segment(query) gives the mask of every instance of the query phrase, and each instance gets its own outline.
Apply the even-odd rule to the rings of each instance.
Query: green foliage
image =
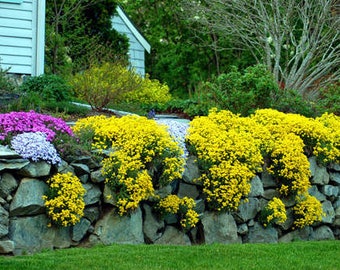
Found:
[[[20,92],[27,93],[28,96],[32,94],[34,96],[38,95],[42,101],[54,102],[67,101],[71,100],[72,92],[70,87],[62,77],[55,75],[41,75],[36,77],[30,77],[24,81],[22,85],[19,88]]]
[[[119,62],[111,63],[108,62],[100,65],[95,65],[86,70],[82,73],[77,74],[70,79],[70,83],[73,87],[77,97],[89,103],[92,108],[100,111],[107,107],[110,104],[118,102],[124,99],[124,95],[130,92],[135,91],[140,87],[142,79],[139,75],[132,71],[127,69],[128,68]]]
[[[215,107],[222,109],[226,109],[238,114],[245,115],[243,116],[249,115],[257,109],[271,107],[273,98],[275,97],[278,91],[278,86],[271,75],[263,65],[256,65],[245,69],[243,73],[239,72],[236,67],[232,67],[230,72],[221,75],[209,81],[202,84],[201,89],[194,97],[186,110],[189,115],[206,115],[211,107]]]
[[[165,84],[160,83],[158,80],[152,80],[148,74],[142,81],[140,86],[132,91],[127,93],[124,97],[125,101],[135,103],[137,102],[147,106],[152,104],[156,104],[156,103],[160,106],[164,105],[167,102],[171,100],[171,96],[169,92],[169,87]]]
[[[8,69],[2,69],[0,65],[0,94],[6,92],[10,92],[14,91],[16,85],[15,84],[7,75]]]
[[[111,23],[111,19],[115,12],[117,4],[114,0],[95,1],[91,0],[76,1],[78,0],[60,1],[47,0],[46,5],[46,72],[68,76],[71,72],[75,73],[88,68],[91,60],[96,56],[98,61],[102,61],[102,56],[106,61],[108,56],[115,58],[126,54],[128,49],[128,41],[126,37],[120,34],[113,29]],[[100,51],[106,53],[98,53]]]
[[[325,88],[321,89],[320,93],[320,97],[318,101],[317,102],[317,106],[321,113],[328,112],[340,116],[340,81],[337,83],[331,84],[331,85]]]
[[[287,113],[293,113],[303,115],[309,117],[315,117],[317,113],[314,107],[313,103],[306,100],[298,93],[298,91],[290,89],[280,89],[273,101],[272,105],[272,109],[273,108],[279,111]]]

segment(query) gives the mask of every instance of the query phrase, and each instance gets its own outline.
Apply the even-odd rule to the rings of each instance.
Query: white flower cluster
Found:
[[[13,150],[24,158],[29,159],[36,162],[42,160],[43,160],[51,164],[60,164],[61,160],[53,144],[48,141],[45,133],[39,132],[29,132],[25,133],[19,134],[12,138],[11,142],[11,146]]]

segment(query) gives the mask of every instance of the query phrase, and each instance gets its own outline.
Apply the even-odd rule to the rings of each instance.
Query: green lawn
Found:
[[[79,269],[88,269],[92,270],[99,269],[135,269],[139,270],[166,269],[193,269],[197,270],[202,269],[262,269],[325,269],[329,270],[334,269],[340,269],[340,241],[322,241],[320,242],[295,242],[287,244],[242,244],[224,245],[216,244],[212,245],[190,246],[170,246],[148,245],[123,245],[99,246],[92,248],[74,248],[61,250],[49,251],[33,255],[17,256],[4,256],[0,257],[0,269],[12,270],[29,269],[47,269],[51,270],[64,269],[68,270]]]

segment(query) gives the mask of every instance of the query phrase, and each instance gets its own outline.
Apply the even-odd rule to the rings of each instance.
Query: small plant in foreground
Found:
[[[168,196],[160,200],[156,207],[160,212],[163,216],[169,214],[174,214],[179,217],[181,226],[185,229],[189,229],[195,227],[199,220],[199,214],[193,209],[196,205],[194,199],[188,197],[180,198],[176,195],[168,195]]]
[[[53,144],[46,140],[46,134],[41,132],[30,132],[26,133],[19,134],[13,137],[11,141],[11,147],[20,155],[24,158],[29,159],[36,162],[42,160],[52,164],[60,164],[61,160]]]
[[[284,223],[287,219],[285,206],[282,201],[278,198],[274,197],[263,210],[262,210],[260,219],[264,227],[275,224],[279,224]]]
[[[84,196],[86,192],[79,179],[70,172],[63,174],[59,173],[55,175],[46,182],[49,186],[49,190],[47,194],[42,197],[45,203],[45,207],[47,208],[47,213],[51,220],[52,224],[53,224],[65,227],[74,225],[81,220],[79,219],[83,216],[83,212],[85,207]]]

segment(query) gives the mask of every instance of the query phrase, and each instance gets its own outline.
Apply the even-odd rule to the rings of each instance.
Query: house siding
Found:
[[[138,39],[135,34],[137,29],[133,29],[135,33],[130,29],[119,14],[112,18],[112,26],[115,30],[121,34],[126,35],[129,41],[129,59],[131,67],[139,74],[144,77],[145,75],[145,52],[146,48],[143,45]],[[151,48],[147,48],[148,51]]]
[[[40,75],[43,71],[43,58],[40,56],[44,53],[37,51],[43,49],[40,43],[45,41],[41,39],[41,30],[44,34],[44,30],[38,29],[38,23],[40,23],[39,29],[43,21],[43,26],[44,28],[45,16],[45,9],[44,0],[25,0],[21,3],[5,3],[0,1],[0,67],[5,69],[10,68],[9,73],[33,75]],[[43,14],[39,14],[39,5],[43,5]]]

